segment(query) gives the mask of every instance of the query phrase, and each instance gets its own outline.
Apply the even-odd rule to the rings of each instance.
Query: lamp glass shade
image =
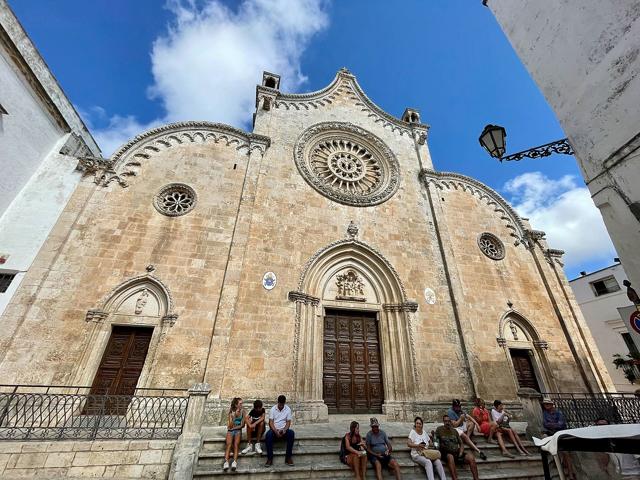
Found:
[[[485,148],[492,157],[501,158],[504,154],[506,150],[506,132],[503,127],[495,125],[486,125],[479,138],[479,142],[483,148]]]

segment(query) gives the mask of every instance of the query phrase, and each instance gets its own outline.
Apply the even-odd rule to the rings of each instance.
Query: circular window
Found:
[[[500,239],[491,233],[486,232],[481,234],[478,238],[478,245],[482,252],[488,257],[494,260],[500,260],[504,258],[505,252],[504,245]]]
[[[184,184],[175,183],[164,186],[154,197],[154,207],[161,213],[168,216],[178,216],[186,214],[194,208],[197,198],[195,191],[190,187]]]
[[[399,167],[396,159],[388,147],[379,139],[367,131],[348,123],[331,122],[314,125],[304,132],[298,140],[294,152],[296,165],[305,180],[314,188],[322,194],[333,200],[344,204],[356,206],[369,206],[384,202],[396,192],[399,185]]]

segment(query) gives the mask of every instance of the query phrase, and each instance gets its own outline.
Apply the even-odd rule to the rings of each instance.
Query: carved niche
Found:
[[[352,269],[347,269],[344,273],[336,275],[335,280],[335,285],[337,292],[335,299],[340,300],[366,302],[365,283],[358,273]]]

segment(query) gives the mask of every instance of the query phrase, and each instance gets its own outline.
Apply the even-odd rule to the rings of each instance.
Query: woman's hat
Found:
[[[373,417],[371,418],[370,419],[370,425],[371,427],[375,426],[379,426],[379,422],[378,422],[377,418]]]
[[[552,399],[548,397],[544,397],[541,402],[543,404],[550,404],[554,405],[555,404],[553,400]]]

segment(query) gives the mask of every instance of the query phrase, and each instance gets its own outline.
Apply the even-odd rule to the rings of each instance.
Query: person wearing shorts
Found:
[[[376,418],[370,418],[370,425],[371,429],[366,436],[366,446],[370,462],[373,466],[375,471],[377,480],[382,480],[382,467],[387,468],[394,473],[396,480],[401,479],[399,463],[391,456],[392,446],[390,441],[386,433],[380,429],[379,423]]]

